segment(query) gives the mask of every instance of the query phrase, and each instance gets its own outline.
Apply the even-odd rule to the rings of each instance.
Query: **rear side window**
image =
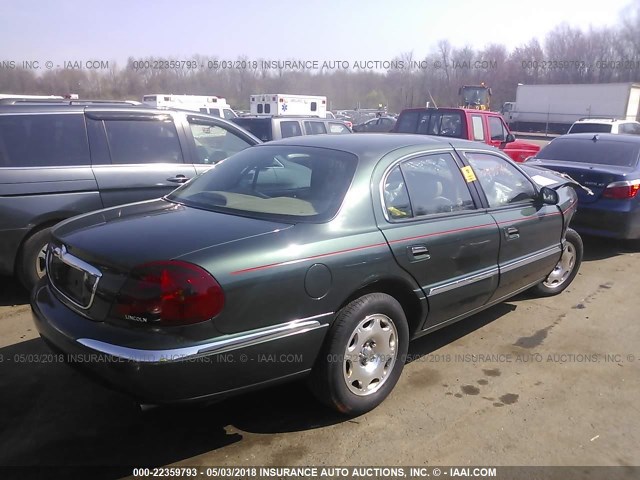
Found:
[[[537,154],[535,158],[571,162],[581,162],[591,164],[613,165],[627,167],[632,167],[637,164],[640,153],[640,142],[623,140],[627,138],[633,140],[629,137],[620,137],[622,141],[600,140],[594,141],[590,138],[576,138],[571,135],[553,140]]]
[[[440,154],[421,157],[405,161],[401,165],[401,171],[407,186],[414,216],[419,216],[475,209],[471,194],[459,168],[450,154]]]
[[[391,219],[404,219],[428,215],[463,211],[475,209],[469,189],[456,163],[449,153],[434,155],[429,155],[407,160],[391,171],[384,182],[383,194],[387,213]]]
[[[324,122],[323,122],[307,121],[309,122],[305,122],[305,128],[307,135],[325,134],[327,133],[326,128]]]
[[[232,120],[236,124],[247,130],[262,141],[265,142],[269,141],[273,139],[272,132],[272,122],[270,118],[251,118],[237,117]]]
[[[53,114],[49,115],[30,115],[0,116],[0,167],[37,167],[60,166],[90,165],[89,152],[84,116],[80,114]]]
[[[284,121],[280,123],[281,130],[281,134],[282,138],[297,136],[301,136],[302,134],[301,128],[299,122],[295,121]]]
[[[183,157],[176,129],[173,121],[126,120],[105,121],[105,127],[113,164],[167,163],[183,163]]]
[[[209,111],[210,114],[215,116],[220,117],[220,110],[216,108],[210,108]]]
[[[484,141],[485,137],[484,136],[484,131],[483,126],[482,117],[478,115],[471,115],[473,130],[473,139],[477,141]]]

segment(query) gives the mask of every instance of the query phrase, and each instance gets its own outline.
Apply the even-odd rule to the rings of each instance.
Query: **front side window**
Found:
[[[500,207],[516,203],[532,201],[536,196],[536,192],[530,180],[514,166],[504,159],[493,154],[485,153],[466,152],[465,154],[486,196],[490,207]]]
[[[447,153],[417,157],[406,161],[399,166],[394,168],[387,176],[383,186],[383,193],[386,211],[391,219],[403,219],[428,215],[456,212],[476,209],[467,185],[461,172],[452,156]]]
[[[341,123],[330,122],[329,125],[329,133],[334,134],[342,134],[351,133],[347,126]]]
[[[502,142],[506,141],[506,134],[503,123],[499,117],[489,116],[488,119],[489,133],[492,141],[498,141]]]
[[[236,134],[222,127],[204,122],[200,122],[190,121],[190,128],[195,142],[197,163],[208,164],[216,163],[250,146],[250,144]]]
[[[12,115],[0,116],[0,167],[37,167],[60,166],[90,165],[89,150],[85,125],[84,116],[80,114],[52,114],[50,115]]]
[[[203,174],[169,195],[169,200],[199,208],[260,218],[265,218],[295,223],[299,221],[326,221],[333,217],[342,203],[353,177],[357,164],[357,157],[352,154],[331,149],[307,147],[262,146],[245,150],[219,163]]]
[[[161,121],[153,120],[109,120],[104,122],[111,155],[112,164],[170,163],[183,163],[183,157],[175,125],[172,120]]]

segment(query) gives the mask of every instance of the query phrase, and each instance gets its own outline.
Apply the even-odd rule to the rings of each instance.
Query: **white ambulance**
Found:
[[[279,115],[316,116],[322,118],[326,118],[327,112],[327,100],[326,96],[294,95],[290,94],[255,94],[250,96],[250,111],[251,115],[262,115],[266,116]]]
[[[143,96],[142,102],[146,105],[158,108],[172,108],[195,111],[203,113],[206,113],[227,119],[237,117],[237,115],[230,107],[225,98],[214,96],[184,95],[163,94],[149,94]]]

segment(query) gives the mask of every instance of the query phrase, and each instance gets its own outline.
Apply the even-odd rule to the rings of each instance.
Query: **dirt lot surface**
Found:
[[[89,381],[64,364],[46,361],[49,351],[32,326],[27,294],[10,278],[0,278],[0,465],[494,465],[640,465],[640,324],[638,320],[639,250],[631,244],[586,238],[586,259],[574,284],[561,296],[543,299],[523,295],[415,342],[410,347],[411,360],[393,394],[377,409],[353,420],[333,413],[318,404],[300,382],[238,397],[206,408],[156,409],[141,412],[131,400]]]

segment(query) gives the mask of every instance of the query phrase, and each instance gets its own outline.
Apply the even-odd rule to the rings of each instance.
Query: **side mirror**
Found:
[[[542,204],[550,205],[554,205],[558,204],[559,200],[559,196],[556,190],[554,190],[548,187],[541,187],[539,193],[539,199]]]
[[[508,133],[507,135],[504,143],[510,143],[515,142],[516,138],[515,137],[512,133]]]

